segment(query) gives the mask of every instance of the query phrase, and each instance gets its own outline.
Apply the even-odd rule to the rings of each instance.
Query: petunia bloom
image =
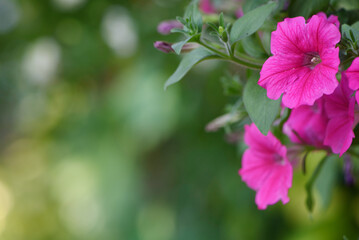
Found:
[[[246,125],[245,128],[244,141],[249,147],[244,153],[242,159],[242,167],[239,171],[239,174],[249,187],[257,191],[255,201],[259,209],[266,209],[267,205],[271,205],[281,200],[285,204],[289,202],[288,191],[292,184],[292,176],[293,172],[292,167],[286,155],[287,151],[286,147],[282,145],[278,139],[274,137],[270,131],[267,136],[261,134],[257,127],[253,123],[250,125]]]
[[[338,84],[336,75],[340,61],[339,58],[339,48],[336,48],[336,44],[340,41],[341,36],[338,28],[324,17],[314,15],[307,24],[303,17],[287,18],[282,22],[278,23],[276,31],[272,32],[271,39],[271,51],[273,56],[267,59],[262,68],[258,84],[267,90],[267,96],[272,99],[277,99],[283,94],[282,103],[289,108],[295,108],[302,105],[311,105],[324,94],[331,94],[335,89]]]
[[[289,137],[292,142],[301,144],[305,144],[314,146],[318,148],[324,148],[323,142],[324,142],[325,135],[328,122],[328,118],[325,111],[324,104],[324,98],[322,97],[315,102],[312,106],[304,105],[297,108],[293,109],[288,120],[285,124],[283,130],[285,134]]]
[[[348,80],[345,73],[342,73],[342,78],[340,83],[336,90],[330,96],[326,96],[325,103],[325,109],[327,113],[329,120],[328,125],[326,131],[326,136],[324,142],[325,145],[330,146],[333,152],[341,155],[347,151],[351,144],[353,139],[355,136],[353,131],[355,118],[355,100],[353,96],[352,96],[354,92],[348,86]]]

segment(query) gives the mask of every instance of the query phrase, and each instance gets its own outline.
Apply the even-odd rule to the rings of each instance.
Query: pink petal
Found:
[[[341,37],[341,35],[338,29],[335,25],[329,23],[325,18],[314,15],[313,17],[312,15],[311,21],[307,24],[307,28],[309,35],[311,36],[307,39],[312,41],[312,43],[308,42],[311,48],[314,44],[314,49],[321,54],[324,49],[333,47],[340,41]]]
[[[303,38],[303,33],[307,32],[305,31],[305,19],[302,17],[296,17],[294,18],[287,18],[282,22],[278,23],[276,31],[272,32],[271,37],[271,51],[273,55],[280,54],[299,54],[303,53],[302,45],[306,40],[306,38]]]
[[[342,73],[342,79],[340,84],[332,95],[326,97],[325,109],[329,118],[329,122],[327,127],[325,141],[324,139],[324,144],[330,146],[333,152],[341,155],[348,150],[351,144],[354,137],[353,126],[355,118],[354,116],[355,104],[355,98],[351,95],[353,95],[353,91],[348,87],[348,80],[345,73]]]
[[[337,27],[339,28],[340,27],[340,23],[338,19],[338,16],[334,15],[330,15],[328,19],[327,16],[324,12],[320,12],[314,15],[316,15],[316,16],[325,18],[328,22],[333,24]],[[309,21],[307,22],[310,22],[311,18],[307,20]]]
[[[307,144],[322,148],[326,130],[328,119],[326,114],[324,110],[324,99],[320,97],[313,106],[309,106],[305,105],[299,107],[292,110],[291,114],[288,120],[284,126],[284,131],[289,137],[292,142],[303,144]]]
[[[256,125],[252,123],[251,125],[246,125],[245,128],[244,142],[252,149],[257,151],[260,153],[264,152],[265,153],[269,153],[278,152],[281,156],[285,156],[286,152],[285,147],[284,149],[280,142],[270,131],[266,136],[262,134],[256,126]]]
[[[356,58],[355,58],[351,65],[346,71],[346,75],[349,81],[349,87],[354,90],[355,90],[359,89],[359,57],[358,57]]]
[[[280,166],[272,170],[271,174],[267,178],[265,182],[261,187],[261,189],[257,192],[255,201],[259,209],[266,209],[267,205],[273,204],[280,200],[285,204],[289,202],[288,190],[292,185],[292,166],[289,164],[285,164],[287,165]]]
[[[324,142],[324,144],[330,146],[333,152],[337,154],[340,154],[340,156],[348,150],[351,145],[352,141],[352,140],[355,136],[352,127],[354,121],[348,121],[347,119],[343,118],[334,118],[329,121]]]

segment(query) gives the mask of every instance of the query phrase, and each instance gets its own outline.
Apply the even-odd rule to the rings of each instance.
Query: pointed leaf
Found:
[[[262,133],[266,136],[273,122],[276,118],[279,112],[281,99],[276,100],[272,100],[267,97],[266,90],[260,86],[259,86],[257,82],[259,78],[259,74],[255,73],[249,78],[247,83],[244,89],[243,95],[243,99],[244,105],[251,119]]]
[[[193,66],[202,61],[213,57],[215,59],[216,55],[208,50],[202,47],[200,47],[196,49],[185,55],[175,72],[174,72],[166,82],[164,88],[165,89],[169,86],[181,80],[184,76]]]
[[[249,36],[255,32],[263,25],[264,21],[268,18],[272,11],[276,8],[277,4],[276,2],[270,2],[257,8],[247,13],[243,16],[234,22],[231,32],[230,37],[230,41],[232,44],[244,38]]]
[[[190,37],[182,41],[176,43],[171,46],[172,48],[175,52],[175,53],[179,55],[180,54],[183,47],[186,43],[190,41],[192,37]]]

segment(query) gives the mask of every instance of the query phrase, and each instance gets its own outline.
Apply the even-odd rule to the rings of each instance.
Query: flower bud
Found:
[[[170,34],[172,29],[177,28],[183,29],[183,25],[179,22],[176,20],[167,20],[169,21],[164,21],[159,24],[157,28],[157,30],[160,34],[165,35],[166,35]]]
[[[174,52],[174,51],[171,46],[173,44],[171,44],[167,42],[161,41],[158,41],[154,42],[154,47],[163,52],[167,53]]]

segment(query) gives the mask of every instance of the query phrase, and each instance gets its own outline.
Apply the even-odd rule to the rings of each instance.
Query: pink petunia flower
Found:
[[[281,200],[285,204],[289,202],[288,191],[292,184],[292,176],[293,172],[292,167],[286,155],[287,151],[286,147],[282,145],[278,139],[274,137],[270,131],[267,136],[261,134],[257,127],[253,123],[250,125],[246,125],[245,130],[244,141],[249,147],[244,153],[242,159],[242,168],[239,170],[239,174],[249,187],[257,191],[255,201],[259,209],[266,209],[267,205],[271,205]]]
[[[201,11],[207,14],[209,14],[216,13],[216,9],[215,8],[211,2],[211,0],[200,0],[199,7]]]
[[[325,97],[325,109],[327,113],[329,120],[328,125],[326,131],[326,136],[324,142],[325,145],[330,146],[333,152],[341,155],[347,151],[351,144],[352,140],[355,136],[353,131],[355,119],[355,100],[353,96],[354,91],[348,87],[348,80],[345,73],[342,73],[342,77],[341,81],[339,85],[336,89],[333,94]]]
[[[337,27],[333,24],[328,22],[326,18],[320,16],[314,15],[306,25],[304,17],[287,18],[282,22],[278,23],[276,31],[272,32],[271,41],[271,51],[274,56],[268,58],[264,64],[260,73],[259,85],[267,89],[267,96],[272,99],[277,99],[283,94],[282,103],[289,108],[295,108],[302,105],[311,105],[324,94],[331,94],[335,89],[338,84],[336,77],[340,61],[339,58],[339,48],[334,47],[340,40],[341,36]]]
[[[297,108],[293,109],[290,116],[288,120],[285,124],[283,130],[285,134],[289,137],[292,142],[301,144],[305,144],[314,146],[318,148],[324,148],[323,142],[324,142],[325,135],[328,122],[328,118],[325,111],[324,104],[324,98],[322,97],[315,102],[312,106],[304,105]]]

